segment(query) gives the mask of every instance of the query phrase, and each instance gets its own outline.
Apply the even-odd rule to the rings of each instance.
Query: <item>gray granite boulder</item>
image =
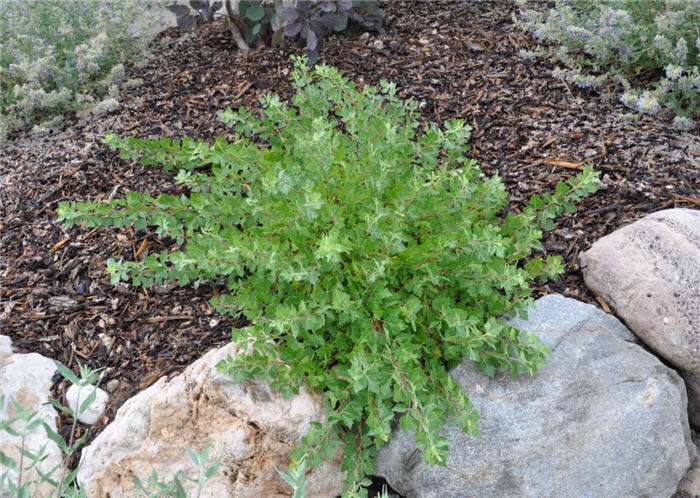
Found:
[[[700,211],[688,209],[671,209],[654,213],[599,240],[587,251],[581,255],[580,260],[586,285],[594,292],[614,307],[617,315],[622,318],[630,329],[659,355],[679,369],[688,390],[690,419],[693,424],[700,426]]]
[[[696,456],[684,478],[680,481],[677,492],[680,495],[676,498],[700,498],[700,436],[691,431],[691,435],[696,445],[697,451]]]
[[[481,417],[479,437],[470,436],[451,426],[444,429],[450,449],[446,467],[427,466],[421,459],[412,434],[398,430],[378,455],[377,474],[383,476],[396,491],[408,497],[609,497],[614,496],[671,497],[697,451],[691,440],[686,408],[687,400],[683,382],[677,373],[635,344],[635,338],[620,321],[593,306],[553,294],[538,300],[527,321],[516,319],[511,322],[519,328],[535,332],[551,351],[546,365],[535,375],[513,379],[504,374],[490,379],[475,370],[467,359],[451,371],[452,375],[464,388]]]

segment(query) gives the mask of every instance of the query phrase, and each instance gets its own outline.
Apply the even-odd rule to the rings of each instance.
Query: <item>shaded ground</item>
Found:
[[[122,96],[120,109],[103,117],[68,117],[64,128],[45,138],[21,132],[0,149],[0,334],[10,335],[17,350],[37,352],[74,367],[77,361],[106,369],[103,383],[115,388],[105,418],[92,429],[96,435],[112,417],[122,402],[164,375],[177,373],[208,350],[229,341],[231,329],[244,324],[216,314],[208,302],[216,287],[136,289],[124,284],[110,285],[105,269],[106,258],[140,258],[167,245],[150,231],[68,228],[54,221],[58,201],[117,198],[130,190],[173,191],[172,174],[126,162],[100,142],[104,134],[211,138],[229,134],[215,114],[227,106],[259,109],[258,96],[273,91],[288,97],[291,47],[284,50],[260,49],[247,55],[237,54],[224,24],[208,25],[191,38],[164,40],[144,67],[132,71],[145,82]],[[511,209],[519,209],[533,193],[553,190],[555,184],[576,173],[583,162],[602,172],[601,189],[583,203],[577,213],[563,216],[545,240],[546,253],[562,255],[567,271],[558,280],[537,287],[537,295],[554,292],[590,302],[597,302],[584,285],[577,261],[578,254],[604,235],[647,214],[670,207],[700,207],[700,141],[698,129],[682,133],[672,129],[669,120],[625,122],[617,117],[622,108],[618,101],[578,89],[552,77],[550,64],[522,61],[517,52],[533,45],[533,39],[513,26],[511,1],[472,1],[457,3],[393,2],[387,8],[386,33],[349,33],[329,38],[320,58],[355,80],[375,85],[381,78],[397,82],[399,96],[417,100],[425,120],[442,121],[460,116],[474,128],[470,153],[488,174],[500,173],[511,195]]]

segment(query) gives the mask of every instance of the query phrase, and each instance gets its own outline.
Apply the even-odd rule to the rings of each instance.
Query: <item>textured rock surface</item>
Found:
[[[96,423],[105,411],[109,396],[106,392],[98,387],[92,386],[85,386],[81,388],[76,385],[71,385],[68,389],[65,395],[66,402],[69,408],[75,413],[80,412],[80,406],[88,397],[95,390],[95,399],[78,417],[78,421],[85,424],[91,425]]]
[[[599,240],[580,259],[586,285],[613,306],[632,331],[661,356],[680,369],[688,390],[690,418],[693,423],[700,426],[700,211],[688,209],[672,209],[654,213]]]
[[[229,354],[234,355],[238,352],[232,345],[211,351],[179,375],[169,380],[162,378],[152,386],[129,400],[120,408],[115,419],[83,453],[83,465],[78,477],[88,497],[130,497],[134,495],[133,474],[146,483],[153,467],[162,481],[170,481],[177,471],[183,470],[194,477],[195,469],[186,452],[187,447],[199,452],[209,442],[211,461],[224,450],[223,463],[215,476],[204,489],[202,496],[248,498],[289,496],[291,488],[282,481],[275,469],[287,467],[289,450],[301,439],[313,420],[323,420],[325,411],[321,400],[304,392],[287,400],[260,381],[235,384],[231,377],[217,373],[214,365]],[[308,496],[331,498],[340,494],[344,477],[338,465],[329,463],[308,475]]]
[[[51,394],[52,378],[56,370],[53,361],[38,354],[12,354],[10,337],[0,335],[0,394],[6,397],[5,409],[0,411],[0,420],[5,420],[17,414],[7,399],[12,398],[25,408],[37,412],[38,416],[55,431],[57,412],[48,402]],[[45,443],[47,457],[38,467],[44,474],[63,462],[60,448],[46,437],[45,430],[41,427],[25,439],[25,448],[35,452]],[[19,463],[19,453],[15,446],[20,443],[20,439],[0,430],[0,450]],[[51,488],[44,485],[38,488],[32,488],[33,496],[47,496]],[[23,476],[23,482],[35,481],[38,477],[33,470]],[[0,490],[0,497],[10,496],[4,490]],[[11,478],[16,482],[17,475],[11,473]],[[15,424],[13,428],[20,429],[21,425]],[[0,467],[0,474],[6,470]]]
[[[479,437],[468,436],[453,426],[444,430],[450,448],[447,467],[430,467],[422,461],[412,435],[399,430],[379,454],[377,471],[395,490],[408,497],[552,497],[671,496],[695,455],[687,418],[685,389],[679,375],[634,343],[634,336],[615,318],[590,305],[552,294],[538,300],[527,321],[512,320],[517,327],[535,332],[552,351],[547,363],[535,376],[513,379],[505,375],[490,379],[475,371],[468,360],[453,369],[452,375],[462,385],[481,416]]]
[[[693,433],[693,439],[696,445],[697,451],[696,456],[684,478],[680,481],[677,492],[682,493],[686,496],[696,498],[700,498],[700,440],[697,434]]]

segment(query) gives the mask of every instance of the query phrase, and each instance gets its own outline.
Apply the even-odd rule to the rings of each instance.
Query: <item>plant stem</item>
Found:
[[[225,5],[227,13],[229,20],[229,26],[232,35],[238,47],[241,51],[246,52],[250,50],[247,44],[244,40],[242,36],[236,21],[237,19],[236,12],[234,12],[238,10],[238,2],[236,2],[236,6],[235,11],[231,4],[231,0],[225,0]]]
[[[74,437],[77,425],[79,413],[77,413],[80,409],[80,395],[83,389],[79,389],[78,394],[76,401],[76,410],[73,414],[73,420],[70,433],[69,439],[69,443],[67,448],[65,460],[62,467],[61,472],[61,476],[60,478],[56,496],[59,498],[61,497],[61,493],[64,485],[64,481],[66,472],[67,460],[71,455],[73,451],[72,447],[74,442]]]
[[[22,434],[20,449],[20,456],[18,476],[18,480],[17,485],[18,493],[20,493],[22,483],[23,473],[23,468],[24,452],[26,433],[26,422],[25,424],[25,429]]]

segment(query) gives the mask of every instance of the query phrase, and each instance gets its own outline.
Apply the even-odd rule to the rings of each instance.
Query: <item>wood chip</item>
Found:
[[[689,203],[694,205],[700,207],[700,199],[690,197],[672,193],[672,196],[680,201]]]
[[[69,241],[71,240],[71,237],[67,237],[54,244],[49,250],[49,252],[55,252],[62,247]]]
[[[548,158],[544,160],[545,164],[557,166],[569,169],[581,170],[585,169],[583,164],[569,161],[553,159],[554,158]]]
[[[611,313],[611,309],[603,298],[599,296],[596,296],[596,299],[601,306],[602,309],[607,313]]]

